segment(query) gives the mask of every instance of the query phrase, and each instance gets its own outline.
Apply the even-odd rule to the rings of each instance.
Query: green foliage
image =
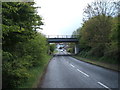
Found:
[[[2,5],[2,11],[3,25],[2,23],[3,29],[3,38],[2,36],[3,42],[3,66],[2,64],[3,76],[3,88],[15,88],[19,86],[24,82],[26,82],[28,79],[32,77],[30,71],[32,69],[38,66],[40,66],[42,65],[47,54],[47,50],[48,48],[47,44],[46,39],[41,33],[36,32],[36,29],[41,27],[38,26],[43,25],[42,21],[41,23],[42,18],[36,13],[36,8],[32,6],[35,4],[32,2],[3,2]]]
[[[27,80],[27,79],[31,77],[32,76],[28,73],[31,68],[36,67],[42,64],[44,59],[46,55],[47,48],[46,43],[46,41],[45,36],[44,38],[41,34],[37,34],[35,38],[23,43],[18,43],[18,45],[16,45],[16,52],[15,52],[12,54],[8,52],[3,52],[3,76],[4,74],[3,79],[3,83],[6,83],[2,85],[4,86],[2,87],[18,87],[16,86],[23,84],[21,83]],[[11,78],[8,78],[9,77]]]
[[[98,45],[90,50],[91,51],[87,52],[87,55],[90,56],[100,57],[104,56],[104,45],[102,44],[100,44]]]
[[[2,67],[3,74],[2,72],[3,76],[3,81],[4,85],[3,83],[3,88],[7,87],[12,88],[18,86],[16,85],[20,85],[20,83],[24,82],[28,77],[29,79],[29,73],[28,75],[26,68],[21,64],[24,63],[19,60],[16,60],[15,58],[11,53],[7,52],[3,52],[3,67],[2,65],[3,69]]]
[[[50,59],[51,59],[52,56],[49,56],[49,55],[45,55],[44,60],[42,60],[42,64],[40,64],[39,66],[32,68],[28,72],[30,74],[30,78],[28,78],[26,82],[23,82],[20,86],[18,86],[18,88],[37,88],[37,85],[38,85],[39,80],[42,75],[44,73],[44,71]],[[28,82],[26,83],[26,82]]]
[[[112,63],[118,63],[119,50],[118,49],[119,41],[118,36],[120,24],[119,20],[120,20],[118,13],[118,10],[119,4],[116,3],[118,2],[110,2],[99,0],[95,2],[93,2],[87,6],[84,10],[84,14],[86,15],[84,18],[85,22],[84,22],[82,27],[77,30],[77,33],[79,29],[79,37],[80,55],[84,57],[93,58],[94,56],[98,60],[104,61]],[[111,8],[111,10],[108,9],[112,7],[114,10],[114,12]]]
[[[37,16],[36,9],[34,6],[33,8],[34,2],[25,2],[27,3],[21,2],[3,2],[2,5],[2,19],[3,23],[2,27],[3,31],[3,50],[7,51],[9,50],[11,50],[9,51],[14,50],[15,45],[19,42],[23,42],[32,38],[34,38],[35,34],[35,30],[38,28],[40,28],[39,26],[44,24],[41,22],[42,18],[38,15]],[[12,41],[14,42],[11,42]]]
[[[98,17],[93,17],[93,18],[85,22],[82,28],[81,35],[81,39],[82,43],[84,43],[89,46],[92,47],[94,47],[100,43],[104,43],[103,44],[109,41],[108,38],[110,32],[111,26],[110,18],[111,19],[110,17],[100,16],[96,16]]]
[[[114,17],[105,15],[106,14],[99,14],[90,18],[84,22],[82,27],[76,30],[76,32],[79,32],[79,38],[78,36],[79,42],[80,54],[78,54],[84,57],[95,57],[100,59],[98,60],[108,61],[106,62],[114,63],[118,63],[118,59],[119,53],[118,49],[119,41],[118,36],[120,24],[118,21],[119,20],[119,16]],[[88,11],[87,14],[89,15]],[[91,7],[92,9],[92,6]]]
[[[108,57],[114,60],[116,60],[116,62],[118,62],[119,50],[118,51],[119,43],[119,39],[118,35],[119,33],[119,29],[120,23],[118,22],[119,18],[120,17],[116,17],[112,19],[113,23],[110,35],[109,34],[109,38],[110,42],[106,44],[105,58],[106,57]]]
[[[68,47],[67,52],[74,53],[74,52],[73,48],[69,48]]]
[[[2,85],[4,86],[2,87],[17,87],[17,86],[22,84],[22,82],[26,81],[29,77],[30,79],[30,74],[28,72],[31,68],[36,67],[42,64],[43,61],[45,57],[47,49],[46,43],[46,39],[40,34],[37,34],[35,38],[28,41],[29,42],[22,43],[18,43],[18,45],[16,45],[16,52],[15,52],[12,54],[8,52],[3,52],[3,76],[4,74],[3,79],[3,83],[6,83]]]
[[[50,44],[50,53],[53,53],[56,47],[56,45],[54,44]]]
[[[118,30],[119,30],[118,28],[120,24],[118,22],[118,17],[114,17],[113,19],[113,17],[103,16],[98,16],[94,17],[85,22],[84,22],[83,26],[79,29],[79,37],[80,51],[81,51],[79,55],[82,55],[84,57],[99,57],[101,61],[102,60],[105,61],[105,60],[112,63],[112,62],[117,63],[118,61],[118,53],[119,55],[118,46]]]

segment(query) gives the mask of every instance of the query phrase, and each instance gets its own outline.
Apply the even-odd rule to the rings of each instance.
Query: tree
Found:
[[[115,6],[118,6],[117,2],[110,0],[98,0],[94,2],[92,2],[92,3],[87,5],[87,6],[84,10],[84,14],[83,12],[84,17],[83,20],[85,21],[95,16],[100,16],[98,15],[107,16],[117,16],[118,14],[118,8]]]
[[[83,26],[84,32],[83,30],[82,35],[85,40],[86,41],[90,44],[87,45],[91,45],[89,46],[93,47],[98,43],[104,43],[109,42],[108,39],[109,34],[111,29],[112,23],[111,22],[111,18],[110,18],[106,16],[107,17],[103,16],[97,16],[95,17],[94,17],[90,19],[84,23],[84,28]],[[98,17],[99,19],[100,17],[101,21],[99,21]]]
[[[43,25],[42,20],[41,22],[42,18],[38,15],[37,16],[36,7],[32,6],[34,5],[34,2],[3,2],[2,5],[2,17],[3,21],[2,26],[3,35],[2,38],[3,50],[2,70],[2,76],[3,74],[2,80],[3,84],[2,87],[5,88],[16,88],[20,85],[24,83],[30,78],[31,78],[30,71],[32,69],[35,67],[40,66],[44,61],[47,54],[47,44],[46,39],[43,35],[38,33],[36,30],[37,28],[41,28],[37,26]]]
[[[83,25],[79,30],[79,39],[81,51],[82,54],[84,52],[85,55],[90,56],[98,57],[104,59],[102,58],[107,58],[106,61],[108,58],[108,61],[111,60],[110,62],[117,62],[118,52],[119,54],[118,48],[119,42],[118,35],[120,26],[119,19],[120,14],[119,11],[120,1],[117,1],[119,2],[104,0],[106,1],[101,0],[97,0],[99,1],[93,2],[87,6],[84,10],[84,21]]]
[[[36,28],[40,28],[37,26],[43,25],[42,20],[41,22],[42,18],[38,15],[37,16],[36,7],[33,7],[34,3],[35,2],[25,2],[27,3],[21,2],[3,2],[2,5],[2,15],[3,23],[2,27],[3,31],[3,50],[12,50],[14,51],[16,43],[21,42],[23,42],[32,38],[34,38],[36,31],[35,33]]]
[[[88,48],[90,50],[88,54],[98,56],[104,56],[104,52],[105,50],[106,44],[110,42],[109,36],[111,32],[113,22],[112,24],[112,17],[117,16],[118,14],[118,8],[116,7],[117,3],[118,2],[107,0],[98,0],[94,2],[91,2],[93,3],[87,5],[87,6],[84,10],[83,16],[84,15],[83,21],[84,19],[83,27],[81,29],[80,34],[79,38],[80,36],[80,45],[85,48]]]
[[[105,56],[113,59],[115,62],[118,61],[119,51],[119,44],[120,46],[119,41],[120,43],[119,36],[119,32],[120,24],[118,20],[119,20],[119,17],[114,17],[112,20],[112,24],[113,22],[111,32],[109,35],[109,38],[110,42],[106,44],[106,47]]]

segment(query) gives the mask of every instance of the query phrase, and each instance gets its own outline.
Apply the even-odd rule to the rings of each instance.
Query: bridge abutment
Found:
[[[74,50],[74,54],[78,54],[79,53],[79,49],[78,44],[75,44]]]

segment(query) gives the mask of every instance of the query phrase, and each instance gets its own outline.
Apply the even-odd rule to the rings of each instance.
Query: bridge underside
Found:
[[[75,54],[77,54],[79,50],[77,46],[78,40],[77,38],[47,38],[48,43],[65,43],[63,42],[68,43],[76,43],[75,46]],[[71,54],[55,54],[59,56],[60,55],[73,55]]]
[[[48,38],[48,42],[51,43],[57,43],[68,42],[72,42],[77,43],[78,41],[78,39],[74,38]]]

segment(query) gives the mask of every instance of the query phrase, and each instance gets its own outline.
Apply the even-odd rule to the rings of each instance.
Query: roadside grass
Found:
[[[46,57],[43,63],[39,66],[34,68],[29,71],[30,75],[31,75],[29,79],[20,86],[17,88],[37,88],[38,83],[40,83],[40,78],[41,78],[43,74],[45,69],[49,62],[52,57],[53,56],[46,56]]]
[[[105,62],[98,60],[97,59],[97,58],[90,59],[81,57],[79,56],[72,56],[75,58],[82,61],[93,64],[99,66],[113,70],[118,71],[120,71],[119,68],[118,64],[113,64]]]
[[[53,54],[54,54],[58,53],[58,50],[54,50]]]

